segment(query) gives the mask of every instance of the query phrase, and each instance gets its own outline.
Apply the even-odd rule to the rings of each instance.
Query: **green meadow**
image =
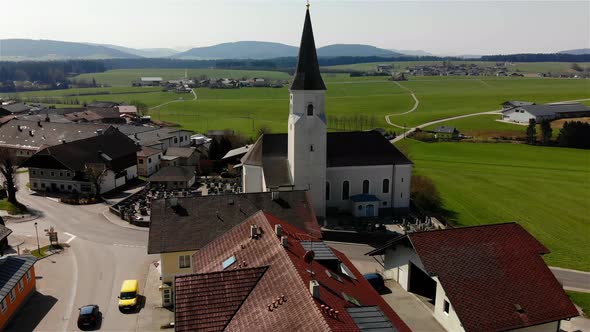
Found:
[[[525,73],[554,72],[564,72],[570,70],[572,63],[562,62],[516,62],[507,66],[507,70],[512,71],[519,71]],[[388,64],[393,65],[396,70],[406,69],[408,66],[441,64],[441,61],[397,61],[393,62],[381,62],[331,66],[325,68],[331,69],[347,70],[370,71],[375,71],[378,64]],[[451,61],[452,63],[457,65],[462,64],[475,64],[480,66],[489,67],[495,66],[496,62],[476,61]],[[583,63],[578,63],[582,68],[586,68],[590,67],[590,63],[587,62]]]
[[[549,265],[580,270],[590,271],[590,244],[587,239],[590,232],[590,151],[573,149],[532,146],[521,144],[447,143],[425,143],[408,139],[397,144],[415,164],[415,173],[431,178],[436,185],[442,197],[445,209],[449,211],[451,221],[458,226],[468,226],[516,221],[552,251],[544,257]]]

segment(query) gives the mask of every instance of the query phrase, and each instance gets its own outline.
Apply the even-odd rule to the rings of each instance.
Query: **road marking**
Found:
[[[77,236],[74,235],[67,232],[64,232],[65,236],[66,235],[71,237],[64,243],[68,244],[74,240]]]
[[[113,244],[113,246],[121,247],[134,248],[146,248],[146,246],[133,245],[121,244]]]
[[[72,254],[73,259],[74,263],[73,270],[74,279],[71,296],[70,297],[68,306],[68,310],[66,311],[66,315],[69,315],[63,317],[65,324],[63,331],[67,330],[67,325],[72,315],[72,312],[74,307],[74,303],[76,296],[78,288],[78,263],[76,257],[75,251],[70,251]]]

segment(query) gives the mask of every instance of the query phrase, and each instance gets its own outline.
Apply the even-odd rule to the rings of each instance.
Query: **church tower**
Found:
[[[288,124],[288,158],[291,177],[295,190],[301,190],[308,189],[316,215],[320,217],[325,217],[326,198],[326,173],[327,133],[326,118],[324,110],[326,87],[321,76],[317,56],[310,15],[308,6],[306,14],[303,32],[298,57],[298,62],[293,82],[290,88],[290,110]]]

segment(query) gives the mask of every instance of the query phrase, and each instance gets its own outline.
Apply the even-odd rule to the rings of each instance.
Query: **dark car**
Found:
[[[386,289],[383,278],[380,274],[376,273],[372,273],[368,274],[364,274],[363,276],[372,286],[376,291],[381,292]]]
[[[100,322],[101,316],[100,310],[98,305],[87,305],[79,308],[79,316],[77,322],[78,327],[83,330],[86,329],[93,329],[97,328]]]

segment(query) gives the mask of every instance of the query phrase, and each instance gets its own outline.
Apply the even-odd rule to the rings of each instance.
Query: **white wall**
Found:
[[[436,296],[434,312],[434,316],[437,321],[448,331],[465,331],[458,317],[450,300],[446,297],[446,293],[437,277],[431,278],[437,282],[436,292]],[[444,312],[444,302],[446,299],[450,304],[449,312],[448,314]]]
[[[245,193],[258,192],[264,192],[263,183],[263,171],[262,167],[258,166],[247,165],[243,165],[242,170],[242,179],[243,183],[242,186]]]
[[[384,274],[387,279],[392,279],[398,282],[403,289],[408,290],[409,286],[409,269],[410,267],[409,262],[411,262],[424,271],[424,266],[415,251],[411,248],[401,244],[398,244],[391,248],[388,248],[385,254],[384,265]]]
[[[382,201],[377,208],[388,208],[392,206],[393,178],[393,165],[381,165],[379,166],[331,167],[327,169],[326,176],[327,180],[330,184],[330,199],[326,202],[328,207],[336,207],[340,210],[344,210],[348,211],[350,208],[350,200],[342,200],[342,185],[345,180],[348,180],[350,184],[349,190],[350,196],[362,194],[362,186],[364,180],[369,180],[369,194],[375,195]],[[384,178],[389,180],[389,193],[383,193],[382,188]],[[386,201],[386,205],[382,204]]]
[[[410,193],[411,181],[413,165],[409,165],[398,165],[394,166],[394,176],[395,180],[393,186],[394,186],[393,193],[393,208],[409,208],[410,204]]]

